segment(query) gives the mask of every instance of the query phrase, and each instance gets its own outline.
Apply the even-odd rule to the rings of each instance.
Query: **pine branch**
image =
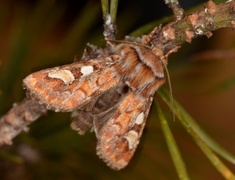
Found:
[[[31,124],[31,123],[47,113],[47,111],[45,107],[41,105],[36,101],[29,99],[25,98],[20,104],[15,103],[11,109],[0,119],[0,145],[7,144],[12,144],[12,139],[17,136],[17,135],[23,131],[27,131],[28,127],[27,126]]]
[[[234,28],[235,22],[235,2],[232,1],[217,5],[212,1],[207,2],[202,9],[192,14],[186,16],[180,20],[176,20],[173,22],[167,24],[159,30],[158,30],[152,35],[153,37],[150,43],[152,46],[161,49],[165,55],[169,56],[168,55],[178,50],[183,43],[187,42],[191,43],[192,39],[196,38],[196,37],[205,35],[209,38],[212,34],[212,32],[222,28]]]

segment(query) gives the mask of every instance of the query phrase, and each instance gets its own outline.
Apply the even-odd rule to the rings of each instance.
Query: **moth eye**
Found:
[[[122,89],[122,93],[125,94],[129,91],[129,89],[128,85],[124,85]]]

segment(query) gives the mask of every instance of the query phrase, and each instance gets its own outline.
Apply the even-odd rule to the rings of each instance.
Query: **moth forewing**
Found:
[[[97,132],[98,143],[97,146],[97,153],[99,157],[103,159],[112,169],[119,170],[123,168],[128,164],[134,153],[136,149],[143,131],[152,101],[152,97],[148,97],[146,100],[142,98],[133,92],[129,92],[122,100],[119,105],[118,108],[107,123]]]
[[[30,96],[37,99],[41,103],[46,105],[48,109],[63,112],[72,111],[76,109],[84,104],[97,95],[112,87],[116,85],[119,80],[115,73],[113,69],[114,63],[115,61],[110,57],[108,58],[99,58],[81,62],[66,65],[54,68],[52,68],[36,72],[26,77],[23,82],[25,87],[27,88],[30,93]]]

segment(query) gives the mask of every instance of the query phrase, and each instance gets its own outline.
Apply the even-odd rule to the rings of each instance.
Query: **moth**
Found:
[[[164,68],[166,64],[161,55],[160,50],[150,46],[146,43],[139,44],[126,41],[113,46],[107,55],[93,58],[76,62],[66,65],[42,70],[31,74],[24,79],[23,83],[27,90],[30,97],[36,99],[48,109],[58,112],[72,112],[72,118],[71,127],[76,130],[81,135],[88,131],[93,130],[97,138],[97,154],[108,166],[115,170],[119,170],[123,168],[128,164],[134,153],[140,140],[152,102],[155,91],[164,83]]]

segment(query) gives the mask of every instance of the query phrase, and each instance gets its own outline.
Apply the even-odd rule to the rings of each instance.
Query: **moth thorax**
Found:
[[[146,92],[142,93],[142,92],[147,90],[148,89],[149,89],[149,93],[154,93],[157,88],[159,87],[157,82],[155,81],[164,81],[164,68],[159,56],[156,55],[149,49],[143,46],[128,44],[121,44],[117,46],[117,52],[120,53],[120,63],[117,67],[117,72],[118,72],[120,76],[124,77],[125,82],[132,90],[140,92],[140,93],[150,95]]]

